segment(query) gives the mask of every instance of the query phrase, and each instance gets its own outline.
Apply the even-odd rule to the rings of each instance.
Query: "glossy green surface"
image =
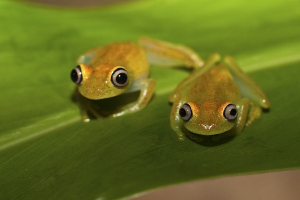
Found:
[[[167,0],[141,1],[109,7],[79,10],[53,8],[3,0],[0,4],[0,60],[1,64],[0,135],[0,199],[110,199],[123,198],[137,193],[167,185],[214,177],[288,169],[299,168],[300,114],[299,104],[300,48],[300,2],[295,0],[285,1],[281,0],[270,3],[266,1],[253,1],[248,3],[240,1],[211,1],[181,0],[175,1]],[[271,109],[236,137],[221,144],[215,145],[205,144],[199,145],[189,140],[179,141],[169,125],[169,116],[171,107],[168,103],[168,97],[173,89],[188,73],[178,69],[168,69],[155,66],[151,68],[151,77],[157,80],[156,94],[148,107],[140,112],[123,117],[87,123],[81,122],[78,107],[70,100],[74,87],[69,77],[70,70],[74,67],[77,56],[89,48],[116,41],[135,40],[142,35],[186,45],[196,50],[205,59],[214,52],[232,55],[246,72],[263,88],[271,103]]]

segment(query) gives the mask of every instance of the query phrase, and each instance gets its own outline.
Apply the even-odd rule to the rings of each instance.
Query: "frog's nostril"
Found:
[[[70,75],[71,77],[71,79],[74,83],[79,84],[82,82],[82,73],[80,67],[81,66],[78,66],[76,67],[72,70]]]

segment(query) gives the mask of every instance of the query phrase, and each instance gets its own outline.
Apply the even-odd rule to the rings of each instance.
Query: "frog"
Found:
[[[71,79],[76,85],[73,97],[79,105],[83,121],[88,122],[93,118],[100,119],[107,117],[113,118],[118,117],[139,111],[146,107],[149,103],[153,96],[156,84],[154,79],[149,78],[150,65],[159,65],[167,67],[182,65],[191,68],[195,66],[203,66],[203,60],[191,49],[185,46],[143,36],[139,38],[137,43],[129,41],[121,42],[115,42],[88,50],[77,58],[77,65],[71,71]],[[100,111],[98,105],[106,99],[111,99],[115,97],[123,98],[127,94],[133,93],[138,92],[139,94],[136,100],[120,107],[109,114],[105,115]]]
[[[211,137],[213,141],[220,141],[220,139],[234,136],[242,131],[245,126],[249,126],[255,119],[259,118],[263,110],[269,109],[270,103],[263,91],[239,66],[231,56],[225,56],[223,59],[219,54],[215,53],[210,56],[203,66],[194,66],[194,70],[181,82],[177,86],[168,99],[172,105],[170,119],[172,129],[177,133],[179,140],[184,140],[187,136],[191,139],[201,142],[204,140],[203,138]]]

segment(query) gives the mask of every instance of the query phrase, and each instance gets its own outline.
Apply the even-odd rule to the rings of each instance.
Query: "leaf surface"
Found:
[[[300,110],[297,106],[299,102],[300,50],[300,2],[295,0],[270,2],[254,0],[250,3],[234,0],[229,2],[224,0],[216,2],[209,1],[183,0],[172,1],[168,0],[140,1],[102,8],[84,9],[66,9],[40,6],[19,2],[4,0],[0,2],[0,17],[1,25],[0,36],[2,73],[0,87],[1,91],[0,136],[0,199],[111,199],[122,198],[163,186],[201,179],[239,174],[299,168]],[[70,81],[69,74],[79,54],[91,48],[117,41],[135,40],[143,35],[190,46],[204,58],[215,52],[233,56],[241,66],[264,90],[271,102],[271,109],[236,137],[219,145],[199,145],[189,140],[179,141],[169,125],[169,116],[171,107],[168,103],[168,97],[176,85],[189,74],[181,70],[152,66],[151,75],[157,82],[156,93],[150,104],[143,110],[137,113],[114,119],[94,120],[89,123],[81,123],[78,108],[70,99],[75,85]]]

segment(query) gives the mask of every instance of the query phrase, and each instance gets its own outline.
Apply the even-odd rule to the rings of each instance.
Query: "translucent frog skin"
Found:
[[[203,65],[202,61],[193,51],[186,47],[144,37],[139,39],[138,45],[132,42],[117,42],[90,50],[79,57],[78,64],[71,72],[71,78],[73,82],[77,84],[74,94],[75,99],[79,104],[81,111],[83,121],[90,121],[91,115],[99,119],[103,117],[99,112],[93,100],[100,100],[113,97],[132,92],[141,91],[136,101],[122,107],[115,112],[110,114],[109,117],[117,117],[138,111],[144,108],[150,101],[153,95],[155,87],[155,81],[148,78],[149,72],[149,64],[155,64],[163,66],[172,66],[183,65],[189,67],[193,67],[199,65]]]
[[[228,56],[222,61],[218,54],[213,54],[208,60],[203,67],[195,66],[195,70],[185,79],[179,84],[170,97],[170,102],[173,103],[170,119],[172,128],[178,135],[181,140],[185,138],[185,130],[195,135],[212,136],[214,141],[225,137],[232,136],[242,131],[245,125],[248,126],[256,119],[260,117],[263,108],[268,109],[270,104],[260,87],[246,74],[242,71],[232,58]]]

